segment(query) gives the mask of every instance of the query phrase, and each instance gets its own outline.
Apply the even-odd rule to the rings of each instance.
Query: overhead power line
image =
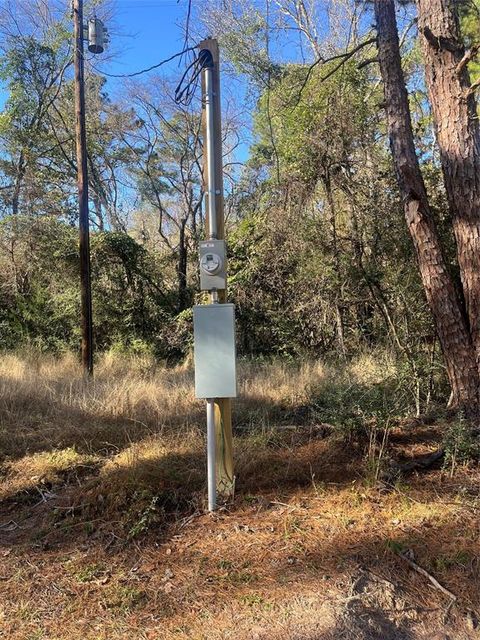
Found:
[[[124,74],[113,74],[102,71],[98,69],[92,65],[92,68],[99,73],[107,77],[118,78],[123,78],[132,77],[144,74],[149,72],[155,69],[160,67],[176,58],[183,55],[188,52],[196,49],[195,45],[184,49],[181,51],[176,53],[169,58],[165,59],[160,62],[145,69],[140,70],[132,73]]]

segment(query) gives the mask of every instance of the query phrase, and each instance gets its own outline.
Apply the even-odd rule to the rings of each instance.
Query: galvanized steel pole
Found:
[[[206,137],[206,143],[207,151],[206,155],[207,167],[208,209],[208,226],[210,239],[215,239],[218,237],[217,224],[216,199],[215,151],[215,146],[214,119],[215,115],[214,110],[213,68],[213,59],[204,67],[205,89]]]
[[[216,479],[216,445],[215,422],[215,399],[207,399],[206,403],[207,405],[207,478],[208,500],[208,510],[212,511],[216,510],[217,504]]]
[[[204,151],[204,186],[207,198],[207,238],[225,240],[223,189],[223,167],[220,88],[219,51],[217,40],[208,38],[198,45],[202,59],[203,128],[205,144]],[[210,438],[207,444],[209,480],[209,510],[215,510],[219,495],[225,500],[233,496],[235,482],[233,464],[233,451],[231,398],[215,398],[207,400],[207,437],[210,432]],[[227,301],[226,289],[210,290],[211,302],[221,304]],[[214,475],[211,470],[211,465],[214,465]],[[212,429],[212,416],[214,421],[214,429]],[[214,494],[215,501],[210,498]]]

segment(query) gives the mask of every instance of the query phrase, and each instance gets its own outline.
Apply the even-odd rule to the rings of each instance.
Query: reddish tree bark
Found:
[[[414,244],[423,285],[441,345],[452,390],[451,405],[463,406],[470,410],[476,410],[478,406],[479,377],[474,350],[466,321],[451,278],[446,266],[434,219],[431,212],[415,149],[407,93],[402,69],[394,0],[375,0],[374,5],[378,37],[377,42],[379,63],[383,81],[390,143],[399,189],[403,200],[406,222]]]
[[[445,185],[452,218],[462,285],[472,341],[476,349],[477,365],[480,365],[480,128],[476,107],[476,101],[471,87],[467,65],[468,58],[462,41],[458,16],[458,3],[451,0],[418,0],[419,33],[424,55],[426,81],[433,114]]]

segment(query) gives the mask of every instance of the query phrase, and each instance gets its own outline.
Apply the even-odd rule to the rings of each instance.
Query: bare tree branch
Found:
[[[299,104],[303,92],[306,87],[315,67],[321,64],[322,65],[335,60],[340,60],[340,62],[323,77],[319,81],[324,82],[337,72],[340,67],[344,64],[360,50],[376,42],[376,37],[372,37],[359,44],[349,51],[341,54],[336,55],[326,59],[321,58],[317,60],[309,67],[306,75],[300,89],[295,106]]]

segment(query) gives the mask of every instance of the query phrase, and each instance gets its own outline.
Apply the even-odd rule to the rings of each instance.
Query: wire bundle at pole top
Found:
[[[188,65],[179,81],[175,90],[174,98],[176,103],[186,106],[190,105],[196,91],[202,69],[211,64],[211,53],[205,50],[201,50]],[[126,74],[113,74],[102,71],[91,65],[94,70],[100,74],[112,78],[126,78],[135,77],[152,71],[179,57],[196,50],[197,46],[191,46],[183,49],[182,51],[178,52],[154,65],[138,71]]]
[[[203,66],[203,59],[201,55],[196,55],[185,70],[175,90],[175,103],[185,105],[183,106],[188,106],[191,102],[198,86],[199,79]]]

